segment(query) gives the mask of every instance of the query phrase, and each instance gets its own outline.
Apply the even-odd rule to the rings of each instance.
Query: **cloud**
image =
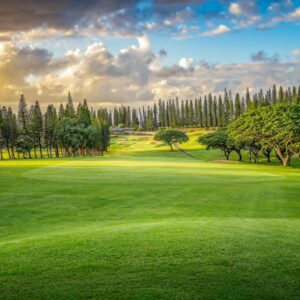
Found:
[[[19,31],[30,30],[35,28],[44,26],[59,29],[69,29],[74,27],[75,25],[86,24],[92,19],[103,16],[107,14],[125,9],[126,10],[131,10],[135,5],[137,1],[131,0],[124,1],[118,0],[107,1],[103,0],[88,1],[74,0],[66,0],[62,1],[58,0],[47,1],[31,0],[13,0],[1,2],[0,11],[1,16],[0,21],[0,25],[1,31]]]
[[[224,25],[220,24],[222,25],[220,25],[214,29],[207,31],[203,33],[202,34],[202,35],[207,36],[215,36],[222,35],[226,33],[230,32],[230,28],[228,26]]]
[[[185,69],[189,69],[192,68],[192,67],[194,63],[194,59],[192,58],[188,58],[184,57],[180,59],[179,62],[179,66]]]
[[[291,13],[287,16],[287,19],[292,20],[296,19],[300,19],[300,7],[298,8],[293,12]]]
[[[298,22],[300,19],[300,6],[292,11],[290,11],[287,13],[282,14],[274,16],[270,21],[263,23],[259,26],[259,28],[266,29],[276,26],[278,23],[285,22]],[[289,7],[287,8],[289,9],[293,6]]]
[[[300,58],[300,49],[295,49],[291,52],[292,56],[294,56],[296,58]]]
[[[230,13],[236,16],[240,16],[242,13],[242,9],[239,3],[230,3],[229,9]]]
[[[263,51],[252,54],[252,61],[248,63],[224,64],[211,64],[195,61],[191,58],[183,57],[173,64],[164,66],[160,60],[168,54],[164,51],[153,52],[151,42],[147,36],[139,36],[137,43],[124,48],[114,55],[103,43],[97,42],[91,44],[83,51],[76,49],[67,51],[63,56],[57,57],[47,50],[40,48],[18,46],[12,43],[0,43],[0,85],[1,105],[16,105],[20,94],[24,93],[29,103],[38,99],[44,110],[48,103],[58,104],[66,101],[67,91],[71,91],[76,102],[86,98],[92,106],[96,107],[100,105],[111,107],[122,103],[138,105],[145,105],[160,98],[167,99],[177,96],[184,99],[192,99],[207,92],[217,93],[222,92],[225,87],[235,92],[244,92],[247,86],[253,89],[261,88],[267,89],[275,83],[279,85],[297,85],[300,81],[300,61],[280,61],[277,55],[269,55]],[[297,55],[298,51],[292,52]]]
[[[1,1],[0,12],[0,42],[9,40],[25,42],[54,39],[64,39],[72,37],[83,38],[93,38],[101,36],[118,37],[133,37],[151,32],[169,33],[173,39],[180,40],[198,36],[201,30],[207,36],[216,36],[230,31],[246,29],[250,27],[257,27],[263,29],[270,28],[283,21],[294,22],[299,21],[300,8],[295,9],[291,0],[267,2],[267,9],[263,8],[262,1],[244,0],[227,1],[223,0],[210,1],[204,0],[164,0],[160,1],[156,0],[151,1],[137,0],[113,0],[109,1],[103,0],[92,0],[88,1],[76,0],[54,0],[50,1],[30,0]],[[212,31],[209,24],[221,24]]]
[[[272,63],[280,61],[279,60],[279,55],[277,54],[272,55],[274,56],[269,56],[267,53],[262,50],[255,53],[251,54],[251,60],[254,62],[268,62]]]

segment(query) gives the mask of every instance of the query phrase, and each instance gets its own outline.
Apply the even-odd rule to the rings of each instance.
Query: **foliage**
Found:
[[[173,150],[173,145],[176,144],[181,144],[187,142],[188,142],[189,138],[188,137],[184,132],[177,130],[162,130],[155,134],[154,139],[154,140],[159,141],[161,141],[169,145],[171,150],[172,152]]]
[[[207,150],[214,149],[220,149],[224,155],[227,160],[229,160],[230,153],[235,150],[235,145],[233,139],[231,139],[228,135],[228,131],[225,129],[219,129],[215,131],[199,137],[198,142],[202,144],[207,146]]]
[[[251,111],[243,115],[235,121],[229,126],[229,130],[232,137],[237,140],[245,140],[249,143],[254,143],[259,144],[260,147],[267,145],[269,148],[273,148],[284,166],[288,166],[297,146],[300,141],[300,105],[294,104],[277,104],[269,107],[265,106]]]

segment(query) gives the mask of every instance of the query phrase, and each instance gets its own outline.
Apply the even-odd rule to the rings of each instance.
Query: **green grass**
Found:
[[[213,161],[223,159],[217,151],[207,152],[194,141],[200,132],[191,133],[192,140],[182,148],[200,157],[199,161],[188,158],[177,152],[171,153],[167,147],[152,141],[152,137],[115,137],[109,155],[99,158],[55,159],[8,161],[0,162],[0,299],[300,299],[300,176],[299,161],[294,161],[294,168],[284,168],[274,161],[273,165],[238,163],[218,163]]]

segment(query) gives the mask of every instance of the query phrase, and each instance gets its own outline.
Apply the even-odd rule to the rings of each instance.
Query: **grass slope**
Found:
[[[118,137],[114,139],[110,154],[102,158],[94,158],[11,161],[0,162],[0,299],[300,299],[300,199],[300,172],[298,168],[282,168],[275,163],[271,166],[240,163],[215,163],[211,161],[222,159],[217,151],[207,152],[194,142],[199,133],[191,133],[192,141],[181,147],[200,157],[200,161],[191,159],[177,152],[168,152],[168,148],[152,141],[152,137]]]

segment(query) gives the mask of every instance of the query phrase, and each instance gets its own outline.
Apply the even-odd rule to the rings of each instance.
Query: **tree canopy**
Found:
[[[154,139],[154,140],[159,141],[161,141],[169,145],[171,150],[172,152],[173,150],[173,145],[175,144],[179,144],[187,142],[189,139],[187,135],[183,132],[178,130],[169,129],[171,130],[162,130],[155,134]]]
[[[276,104],[276,105],[267,107],[267,106],[257,108],[241,116],[231,124],[228,126],[230,135],[233,139],[249,141],[257,143],[262,147],[268,146],[273,148],[284,166],[289,166],[292,155],[298,153],[299,149],[300,135],[300,105],[294,104]]]
[[[204,145],[206,145],[206,149],[208,150],[213,149],[220,149],[224,155],[227,160],[229,160],[230,153],[235,150],[235,147],[233,139],[229,137],[227,129],[219,129],[214,132],[209,133],[201,136],[199,137],[198,142]]]

